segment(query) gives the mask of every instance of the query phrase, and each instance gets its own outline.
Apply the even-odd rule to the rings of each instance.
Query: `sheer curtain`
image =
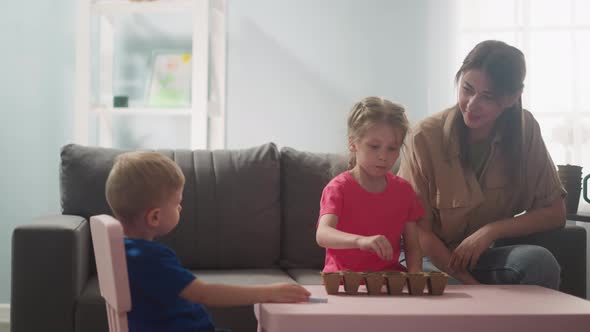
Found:
[[[459,21],[459,50],[463,57],[477,42],[487,39],[495,39],[504,41],[521,49],[525,54],[527,62],[527,74],[523,99],[524,107],[532,111],[540,125],[546,145],[556,165],[569,163],[582,166],[584,175],[590,174],[590,0],[458,0]],[[590,205],[581,199],[578,211],[590,212]],[[590,223],[577,223],[585,227],[590,236]],[[587,269],[588,282],[590,285],[590,265]],[[586,241],[590,252],[590,237]],[[590,288],[586,296],[590,299]]]

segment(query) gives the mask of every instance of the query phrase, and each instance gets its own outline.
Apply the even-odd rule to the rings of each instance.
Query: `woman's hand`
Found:
[[[449,263],[449,267],[451,271],[463,271],[474,268],[480,256],[485,250],[489,248],[492,243],[495,239],[490,224],[488,224],[478,230],[463,240],[457,248],[452,253]]]
[[[454,274],[450,275],[462,283],[468,285],[480,284],[480,282],[475,279],[468,271],[464,270],[463,271],[452,273]]]
[[[393,260],[393,251],[392,247],[390,243],[386,237],[382,235],[375,235],[373,236],[360,236],[357,240],[357,245],[360,250],[366,251],[370,251],[375,253],[383,260]]]

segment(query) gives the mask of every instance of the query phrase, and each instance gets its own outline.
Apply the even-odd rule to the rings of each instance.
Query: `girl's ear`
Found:
[[[356,152],[356,144],[354,138],[351,136],[349,136],[348,139],[348,146],[349,152]]]
[[[146,215],[146,222],[149,227],[158,227],[160,222],[159,216],[160,212],[160,208],[156,208],[149,210]]]

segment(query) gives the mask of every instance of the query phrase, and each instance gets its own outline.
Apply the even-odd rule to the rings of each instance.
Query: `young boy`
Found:
[[[132,302],[132,310],[128,313],[129,330],[146,332],[153,331],[214,331],[214,327],[210,316],[203,305],[220,306],[234,306],[265,302],[302,302],[309,300],[310,292],[296,284],[285,283],[255,286],[235,286],[220,284],[207,284],[199,280],[188,270],[182,267],[175,253],[165,246],[153,241],[154,238],[169,233],[178,224],[181,208],[182,195],[185,179],[179,167],[170,159],[158,153],[152,152],[131,152],[119,155],[107,179],[106,188],[107,200],[116,217],[122,224],[125,234],[125,245]]]

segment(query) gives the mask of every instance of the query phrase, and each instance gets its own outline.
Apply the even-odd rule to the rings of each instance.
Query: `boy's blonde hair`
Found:
[[[354,105],[348,117],[348,135],[349,139],[356,141],[360,140],[366,133],[368,129],[377,124],[384,124],[389,125],[401,132],[402,136],[402,145],[409,128],[409,122],[405,113],[405,109],[402,105],[394,103],[386,99],[379,97],[366,97]],[[351,153],[349,161],[349,169],[353,169],[356,164],[356,159],[354,153]]]
[[[139,217],[151,208],[159,207],[177,191],[184,186],[185,178],[179,166],[169,158],[159,153],[158,152],[132,152],[124,153],[118,156],[106,182],[106,196],[108,203],[116,217],[123,222],[129,222]]]

